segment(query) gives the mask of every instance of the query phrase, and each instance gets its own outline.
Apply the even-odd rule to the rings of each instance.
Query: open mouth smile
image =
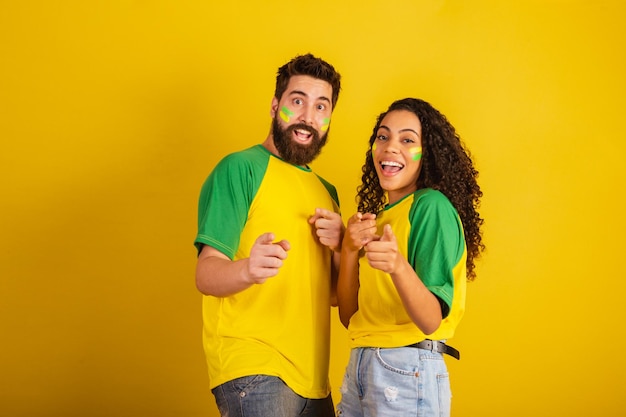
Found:
[[[311,139],[313,135],[311,131],[306,129],[299,128],[294,130],[294,135],[298,140],[302,142],[306,142],[310,140]]]
[[[404,165],[398,162],[394,161],[381,161],[380,163],[381,169],[383,174],[388,175],[393,175],[395,174],[404,168]]]

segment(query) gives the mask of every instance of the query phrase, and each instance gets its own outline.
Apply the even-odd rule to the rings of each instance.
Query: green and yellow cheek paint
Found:
[[[409,153],[412,155],[412,159],[415,161],[421,159],[422,155],[422,147],[418,146],[417,147],[413,147],[409,149]]]
[[[322,122],[322,125],[320,129],[323,131],[327,131],[329,127],[330,119],[331,118],[324,118]]]
[[[285,106],[282,106],[282,107],[279,113],[281,119],[287,123],[291,120],[289,119],[295,114]]]
[[[372,152],[373,154],[376,150],[376,142],[374,141],[371,147]]]

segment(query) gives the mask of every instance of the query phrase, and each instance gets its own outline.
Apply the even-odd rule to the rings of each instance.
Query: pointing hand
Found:
[[[381,270],[390,274],[395,272],[402,258],[399,252],[396,238],[390,225],[386,224],[383,230],[383,235],[380,239],[372,241],[365,246],[367,259],[371,267]]]
[[[262,284],[269,278],[277,275],[284,261],[287,257],[287,252],[290,248],[289,242],[285,240],[273,243],[275,237],[273,233],[265,233],[258,237],[252,247],[249,258],[247,272],[252,283]]]

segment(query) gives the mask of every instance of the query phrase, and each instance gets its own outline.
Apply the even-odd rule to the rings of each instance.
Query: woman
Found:
[[[339,318],[349,331],[352,350],[341,391],[343,396],[337,410],[340,416],[449,416],[451,399],[449,379],[442,353],[459,358],[459,352],[445,343],[451,337],[464,312],[466,281],[475,278],[475,260],[484,249],[480,229],[483,222],[477,210],[482,193],[476,181],[478,173],[454,128],[443,115],[423,100],[408,98],[395,102],[379,116],[370,140],[357,197],[358,212],[349,219],[343,242],[338,289]]]

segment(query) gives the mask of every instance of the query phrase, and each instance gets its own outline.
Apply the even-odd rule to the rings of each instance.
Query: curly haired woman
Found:
[[[475,260],[484,249],[480,230],[483,222],[477,211],[482,193],[476,180],[478,173],[454,128],[442,114],[422,99],[406,98],[395,102],[378,118],[370,140],[357,197],[358,212],[349,219],[343,242],[338,287],[339,318],[349,331],[352,348],[341,391],[342,397],[338,410],[340,416],[449,416],[451,397],[447,368],[442,353],[459,359],[459,352],[447,344],[464,313],[466,281],[475,279]]]

